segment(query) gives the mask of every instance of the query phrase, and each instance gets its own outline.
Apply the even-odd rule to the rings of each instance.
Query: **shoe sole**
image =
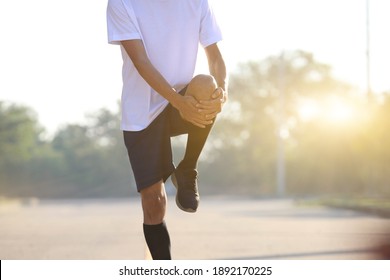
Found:
[[[176,195],[176,203],[179,209],[181,209],[183,211],[191,213],[195,213],[197,211],[191,208],[186,208],[181,205],[178,198],[178,186],[176,177],[174,173],[171,176],[171,178],[172,182],[176,189],[177,190]]]

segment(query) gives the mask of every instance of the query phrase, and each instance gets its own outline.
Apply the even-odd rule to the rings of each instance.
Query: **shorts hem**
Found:
[[[154,176],[154,177],[147,180],[145,180],[142,182],[136,182],[137,190],[139,192],[143,191],[142,190],[147,188],[157,183],[162,180],[165,183],[174,171],[175,169],[175,167],[172,163],[172,167],[164,174],[158,176]]]

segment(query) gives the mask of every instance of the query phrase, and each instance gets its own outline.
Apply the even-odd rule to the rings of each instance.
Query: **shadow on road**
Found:
[[[327,256],[332,259],[332,256],[343,255],[367,254],[374,256],[373,259],[380,260],[386,259],[384,260],[390,259],[389,250],[386,255],[383,255],[379,248],[366,248],[368,249],[345,250],[334,250],[318,252],[312,252],[296,253],[286,254],[266,255],[254,256],[242,257],[228,258],[224,260],[271,260],[280,259],[284,260],[289,259],[298,259],[302,258],[307,259],[314,259],[314,260],[318,257],[322,258]]]

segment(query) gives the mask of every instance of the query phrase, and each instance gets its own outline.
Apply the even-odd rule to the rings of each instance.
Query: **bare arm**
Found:
[[[197,126],[204,127],[210,123],[210,120],[204,120],[204,119],[196,107],[197,102],[192,96],[182,96],[178,94],[152,64],[147,55],[143,44],[141,40],[127,40],[121,42],[126,51],[139,73],[148,84],[157,92],[170,102],[180,113],[183,118]]]
[[[212,96],[212,100],[205,101],[201,101],[196,107],[200,108],[202,113],[206,115],[206,119],[210,119],[214,118],[217,114],[221,112],[223,104],[227,101],[228,94],[227,93],[227,75],[225,63],[222,56],[217,44],[213,44],[205,48],[206,53],[208,61],[210,74],[215,78],[218,87],[215,91]]]
[[[224,91],[226,91],[226,80],[227,76],[225,63],[223,59],[222,55],[216,43],[211,45],[205,48],[205,51],[207,56],[209,67],[210,74],[214,77],[217,83],[218,87],[219,87]]]

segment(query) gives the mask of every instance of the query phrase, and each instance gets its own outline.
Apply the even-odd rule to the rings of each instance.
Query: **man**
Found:
[[[166,196],[164,184],[170,175],[177,189],[176,202],[180,209],[189,212],[195,212],[198,206],[199,198],[197,183],[197,162],[210,131],[214,120],[227,98],[225,81],[226,77],[225,64],[217,44],[223,38],[207,0],[109,0],[107,10],[108,37],[109,43],[121,45],[123,64],[122,119],[121,126],[138,190],[141,196],[144,219],[144,235],[153,259],[171,259],[169,234],[164,220],[166,208]],[[189,134],[184,157],[176,169],[173,164],[170,137],[185,133]],[[211,76],[198,76],[193,78],[199,43],[204,47],[207,57]],[[211,96],[211,98],[198,100],[193,96]]]

